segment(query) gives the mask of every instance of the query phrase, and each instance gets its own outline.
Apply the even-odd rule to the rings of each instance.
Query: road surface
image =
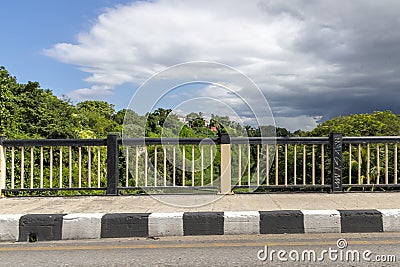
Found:
[[[313,234],[220,236],[188,237],[140,238],[73,241],[39,242],[33,243],[0,243],[0,266],[400,266],[400,233],[373,233],[369,234]]]

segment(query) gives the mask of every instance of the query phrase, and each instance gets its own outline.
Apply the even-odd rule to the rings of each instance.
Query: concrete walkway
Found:
[[[214,195],[163,195],[141,196],[90,196],[68,197],[18,197],[0,199],[0,214],[49,214],[90,213],[145,213],[168,212],[200,212],[239,211],[267,211],[290,210],[350,210],[373,209],[400,209],[400,191],[391,193],[346,193],[332,194],[324,193],[258,194]]]

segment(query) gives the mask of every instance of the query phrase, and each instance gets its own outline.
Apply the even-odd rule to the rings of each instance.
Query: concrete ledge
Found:
[[[19,224],[20,218],[23,216],[20,214],[18,215],[0,215],[0,241],[18,241],[19,235]]]
[[[340,212],[336,210],[301,210],[304,215],[304,233],[340,233],[341,229]]]
[[[63,217],[62,234],[62,239],[97,239],[101,237],[101,223],[102,217],[106,214],[100,213],[92,213],[88,214],[84,213],[77,214],[68,214]]]
[[[145,213],[86,213],[64,214],[33,214],[11,215],[0,215],[0,241],[20,241],[25,242],[31,240],[41,241],[50,240],[111,238],[136,237],[175,236],[192,235],[217,235],[250,234],[313,233],[351,233],[374,232],[400,232],[400,209],[384,209],[380,210],[290,210],[268,211],[252,211],[198,212]]]
[[[242,211],[238,212],[224,212],[224,235],[245,234],[260,234],[260,229],[259,225],[260,223],[260,213],[256,211]]]
[[[148,226],[149,236],[183,236],[183,212],[175,212],[173,213],[153,213],[149,215],[148,220]]]

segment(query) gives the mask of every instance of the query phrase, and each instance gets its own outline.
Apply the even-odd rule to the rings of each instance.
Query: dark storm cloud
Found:
[[[301,1],[295,3],[298,10],[303,10],[304,18],[304,25],[290,48],[300,54],[309,55],[315,58],[319,63],[335,66],[335,70],[316,72],[313,77],[304,80],[302,74],[298,74],[298,78],[288,82],[282,81],[281,86],[287,89],[287,93],[276,93],[272,98],[273,109],[280,110],[289,116],[306,114],[312,116],[321,115],[326,119],[339,115],[369,112],[376,110],[390,110],[400,114],[400,17],[398,12],[400,8],[400,1],[318,1],[310,3]]]

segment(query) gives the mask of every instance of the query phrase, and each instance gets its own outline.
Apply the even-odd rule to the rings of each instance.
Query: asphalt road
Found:
[[[81,241],[68,241],[25,243],[0,243],[0,266],[400,266],[400,233],[372,234],[311,234],[289,235],[261,235],[227,236],[185,237],[172,237],[155,239],[143,238],[95,240]],[[396,262],[376,262],[378,260],[394,261]]]

